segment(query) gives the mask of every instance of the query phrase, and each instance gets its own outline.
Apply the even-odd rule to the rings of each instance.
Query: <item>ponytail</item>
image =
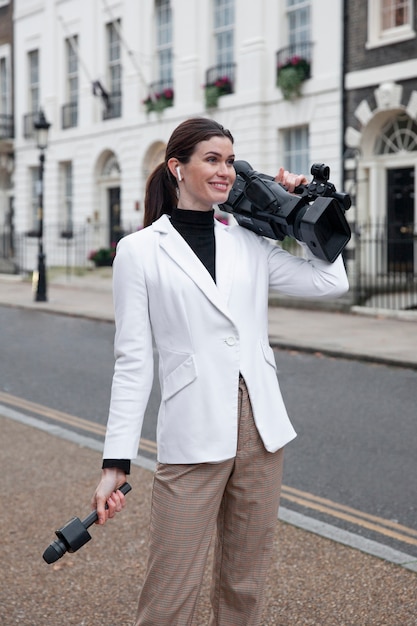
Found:
[[[160,163],[155,169],[148,179],[146,187],[145,198],[144,219],[143,223],[144,227],[148,226],[158,219],[164,213],[171,215],[173,209],[177,204],[177,195],[176,186],[173,181],[173,178],[165,163]]]

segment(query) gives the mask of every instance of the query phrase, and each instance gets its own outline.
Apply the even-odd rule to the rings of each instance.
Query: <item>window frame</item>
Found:
[[[290,171],[308,175],[310,166],[310,146],[309,125],[298,125],[300,126],[289,127],[281,130],[282,162],[284,167]],[[300,138],[301,147],[296,147],[297,138],[297,134]]]
[[[155,56],[157,60],[157,74],[159,85],[168,87],[172,85],[173,77],[173,30],[172,9],[170,0],[156,0],[155,5]]]
[[[366,49],[370,49],[393,44],[408,40],[414,38],[416,34],[413,27],[414,21],[414,4],[413,0],[400,0],[408,3],[409,18],[408,23],[400,26],[384,29],[382,22],[383,0],[368,0],[368,19],[367,24],[368,32],[367,36]],[[394,3],[396,0],[392,0]]]
[[[230,65],[234,63],[235,53],[235,39],[234,35],[236,22],[235,15],[235,0],[214,0],[213,5],[213,34],[215,53],[215,65]],[[229,12],[229,20],[222,23],[219,19],[222,10]]]
[[[28,93],[29,111],[33,113],[38,113],[40,106],[40,56],[39,49],[28,50],[27,55],[28,81],[27,85]],[[36,58],[36,64],[32,61]]]
[[[73,197],[73,165],[72,161],[65,161],[60,163],[61,177],[61,185],[62,227],[61,231],[69,233],[72,232],[74,223],[73,206],[74,208]]]
[[[0,55],[0,115],[10,115],[12,107],[11,104],[11,78],[9,58],[7,55]]]
[[[311,40],[311,0],[287,0],[286,12],[287,14],[288,36],[288,45],[295,45],[308,42]],[[306,13],[307,19],[306,24],[304,25],[300,23],[294,26],[292,17],[296,19],[303,14],[301,13]]]
[[[110,95],[115,94],[121,94],[122,90],[122,57],[121,50],[122,44],[119,32],[121,25],[120,19],[110,22],[106,25],[107,37],[107,64],[108,82],[110,91]],[[114,57],[113,53],[114,51],[118,52]]]

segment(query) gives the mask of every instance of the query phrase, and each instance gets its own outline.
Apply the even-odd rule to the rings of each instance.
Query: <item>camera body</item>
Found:
[[[309,184],[296,187],[295,194],[290,194],[270,176],[256,171],[245,161],[236,161],[234,165],[237,176],[226,203],[219,205],[219,209],[233,214],[238,224],[262,236],[281,241],[287,236],[305,243],[315,256],[326,261],[333,262],[346,246],[352,235],[344,213],[352,205],[348,194],[337,192],[333,184],[328,181],[330,173],[329,167],[323,164],[313,164],[310,171],[314,178]]]

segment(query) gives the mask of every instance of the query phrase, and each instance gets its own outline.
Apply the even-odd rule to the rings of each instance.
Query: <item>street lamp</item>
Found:
[[[34,126],[36,133],[37,146],[40,152],[39,159],[38,202],[39,200],[38,209],[38,274],[37,287],[35,301],[40,302],[47,301],[47,286],[45,260],[45,255],[43,249],[43,183],[44,173],[45,151],[47,147],[48,139],[48,132],[51,125],[46,119],[42,108],[39,112],[38,117],[34,122]]]

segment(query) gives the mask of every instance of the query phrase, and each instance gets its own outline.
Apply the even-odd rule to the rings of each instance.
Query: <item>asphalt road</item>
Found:
[[[282,504],[286,507],[375,540],[412,555],[417,555],[417,520],[415,498],[416,454],[415,407],[416,371],[296,352],[276,351],[280,383],[298,438],[287,446]],[[24,310],[0,307],[1,348],[0,371],[0,403],[47,420],[56,422],[102,440],[106,421],[113,365],[113,324]],[[154,458],[155,423],[159,394],[156,384],[150,400],[143,431],[144,455]]]

